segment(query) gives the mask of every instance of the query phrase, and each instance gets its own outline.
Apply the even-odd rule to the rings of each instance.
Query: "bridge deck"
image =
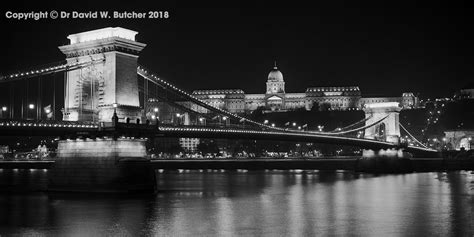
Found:
[[[301,142],[325,143],[354,146],[370,149],[377,149],[398,148],[397,145],[389,142],[344,136],[292,131],[283,131],[248,129],[229,127],[213,128],[215,127],[185,126],[161,126],[144,124],[122,123],[93,123],[58,121],[6,121],[4,120],[0,122],[0,136],[66,136],[70,135],[77,136],[86,136],[123,135],[138,137],[164,136],[169,137],[216,138],[239,139],[268,140],[277,140]],[[435,154],[438,151],[419,147],[409,146],[404,149],[410,152],[427,153]]]

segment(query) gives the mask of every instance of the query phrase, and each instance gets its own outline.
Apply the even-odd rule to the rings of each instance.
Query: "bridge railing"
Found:
[[[0,119],[0,126],[10,126],[15,127],[13,126],[32,127],[73,127],[92,128],[96,128],[100,125],[96,122],[80,121],[68,121],[46,120],[18,120],[4,119]]]

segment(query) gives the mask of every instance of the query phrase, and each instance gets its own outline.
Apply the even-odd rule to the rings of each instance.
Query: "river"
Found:
[[[219,170],[207,171],[189,170],[157,172],[158,193],[154,195],[129,195],[58,193],[50,193],[26,190],[39,190],[47,178],[47,170],[10,170],[2,169],[0,176],[0,235],[41,236],[252,236],[474,236],[474,172],[468,171],[397,174],[391,175],[375,175],[341,171],[325,172],[311,170],[273,171],[229,171]]]

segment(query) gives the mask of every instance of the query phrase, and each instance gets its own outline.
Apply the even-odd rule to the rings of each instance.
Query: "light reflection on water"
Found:
[[[218,236],[241,235],[266,236],[317,236],[321,235],[342,236],[351,235],[376,236],[472,236],[474,232],[474,175],[470,172],[424,173],[379,176],[346,172],[290,171],[268,171],[225,172],[215,171],[162,172],[157,174],[159,193],[155,195],[141,196],[122,196],[78,194],[49,194],[40,192],[0,193],[0,234],[40,235],[120,236],[135,235],[184,236]],[[47,173],[18,171],[14,175],[4,170],[0,175],[1,180],[12,180],[17,184],[24,182],[30,187],[34,180],[46,179]],[[6,183],[0,180],[0,187],[5,188]],[[8,174],[18,177],[4,177]]]

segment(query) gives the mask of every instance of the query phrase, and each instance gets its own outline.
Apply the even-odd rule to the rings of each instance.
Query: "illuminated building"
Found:
[[[193,152],[197,151],[197,146],[199,145],[200,141],[200,139],[198,138],[179,138],[179,143],[182,148],[187,152]]]
[[[460,150],[462,147],[466,150],[470,150],[474,147],[472,146],[474,135],[474,130],[456,129],[458,130],[449,130],[444,132],[446,137],[442,140],[445,140],[446,145],[448,145],[447,149]]]
[[[195,90],[192,94],[196,97],[211,105],[228,111],[234,113],[244,113],[254,111],[258,109],[268,112],[282,112],[300,109],[313,110],[358,110],[363,108],[364,104],[383,102],[399,102],[403,109],[418,108],[418,98],[412,93],[405,93],[400,97],[377,97],[365,98],[361,96],[361,92],[358,86],[341,86],[311,87],[307,88],[305,92],[299,93],[287,93],[285,89],[285,82],[282,74],[275,65],[273,69],[269,72],[266,84],[266,94],[247,94],[240,89]]]
[[[474,99],[474,84],[471,84],[463,88],[456,93],[454,97],[458,100],[469,99]]]

